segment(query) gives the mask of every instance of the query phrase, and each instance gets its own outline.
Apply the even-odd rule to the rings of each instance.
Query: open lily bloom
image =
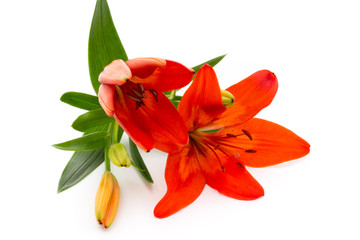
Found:
[[[304,140],[286,128],[271,122],[253,117],[262,109],[271,103],[276,93],[278,86],[277,77],[271,72],[266,70],[258,71],[242,81],[226,89],[235,96],[235,104],[229,108],[225,108],[222,101],[220,90],[215,72],[210,66],[206,65],[200,69],[193,82],[179,103],[178,110],[185,122],[189,135],[189,145],[180,147],[169,142],[158,142],[155,147],[169,153],[165,171],[165,177],[167,185],[167,192],[154,209],[154,215],[159,218],[164,218],[187,206],[197,199],[206,184],[225,195],[236,199],[247,200],[257,199],[265,194],[262,187],[251,175],[244,166],[259,167],[265,167],[305,156],[309,151],[310,145]]]
[[[154,58],[136,58],[125,62],[122,60],[115,60],[107,66],[99,76],[99,81],[102,83],[99,89],[99,102],[108,116],[113,116],[119,124],[134,142],[145,151],[149,151],[153,148],[156,141],[170,141],[180,145],[186,145],[188,142],[188,137],[187,130],[179,114],[173,105],[163,93],[164,92],[182,88],[190,82],[194,74],[193,70],[173,61]]]

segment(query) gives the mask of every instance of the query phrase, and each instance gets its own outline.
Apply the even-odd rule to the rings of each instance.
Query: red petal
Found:
[[[179,113],[183,118],[189,131],[192,131],[193,129],[200,128],[207,125],[211,121],[222,112],[226,110],[222,103],[222,99],[220,89],[216,75],[213,69],[208,65],[204,65],[198,72],[195,77],[193,82],[189,88],[185,93],[179,104],[178,109]]]
[[[126,83],[132,76],[131,71],[124,61],[120,59],[116,60],[115,60],[105,67],[103,71],[100,73],[99,78],[99,82],[107,84],[120,85],[122,85]]]
[[[127,96],[129,94],[133,94],[131,89],[138,88],[136,84],[129,82],[119,88],[116,95],[117,97],[117,106],[115,106],[117,119],[119,123],[133,140],[141,146],[145,147],[147,152],[153,148],[156,141],[170,141],[176,144],[185,145],[188,143],[188,133],[181,117],[174,106],[166,97],[163,93],[156,93],[146,90],[143,94],[144,98],[141,99],[144,105],[137,106],[136,101]]]
[[[143,71],[138,67],[135,72],[140,75],[136,75],[130,80],[136,83],[141,83],[145,88],[149,89],[153,89],[159,92],[163,92],[170,91],[181,88],[187,85],[191,80],[194,74],[193,70],[186,67],[176,62],[171,61],[166,59],[166,63],[165,67],[157,67],[150,75],[146,75],[152,71],[152,67],[146,66]]]
[[[241,161],[246,165],[253,167],[266,167],[302,157],[308,154],[310,150],[310,145],[304,140],[291,131],[279,125],[269,121],[254,118],[237,127],[227,129],[225,130],[236,134],[243,133],[242,136],[238,137],[239,141],[239,146],[243,148],[243,150],[239,156]],[[244,130],[251,136],[252,140],[247,135],[244,135]]]
[[[206,179],[206,183],[211,187],[217,190],[221,193],[229,197],[242,200],[253,200],[258,198],[264,195],[264,191],[262,187],[241,164],[237,164],[234,158],[229,158],[224,165],[224,171],[217,170],[211,173],[207,172],[205,175]]]
[[[102,84],[101,84],[99,88],[98,96],[100,105],[101,105],[105,112],[110,118],[111,116],[112,118],[115,107],[114,109],[114,101],[115,87],[114,85]]]
[[[169,141],[176,144],[182,145],[186,145],[189,140],[187,129],[181,117],[178,112],[174,106],[163,93],[157,93],[157,100],[153,94],[148,91],[145,91],[144,96],[147,98],[143,99],[145,106],[140,107],[136,112],[142,115],[143,121],[151,133],[153,137],[156,141]]]
[[[166,63],[167,62],[163,59],[155,58],[137,58],[126,61],[126,63],[131,70],[133,76],[135,76],[141,78],[145,78],[149,76],[154,72],[156,68],[161,67],[165,67]]]
[[[242,81],[230,87],[226,90],[230,92],[234,95],[235,99],[235,104],[231,107],[227,108],[227,110],[220,116],[218,120],[214,121],[211,125],[218,126],[231,126],[240,124],[252,118],[260,111],[271,103],[277,91],[278,87],[278,82],[276,76],[271,72],[267,70],[262,70],[253,74]]]
[[[150,132],[143,123],[144,121],[143,117],[138,115],[135,110],[135,104],[128,97],[124,95],[123,90],[122,92],[121,88],[116,91],[115,100],[115,112],[114,117],[115,119],[137,146],[138,146],[145,151],[150,151],[154,146],[154,140]]]
[[[158,218],[163,218],[167,217],[184,208],[189,205],[196,200],[203,190],[205,183],[205,179],[199,171],[191,160],[188,156],[188,149],[184,149],[181,153],[174,155],[169,155],[167,162],[165,173],[165,178],[167,185],[167,191],[165,195],[156,206],[154,210],[154,215]]]

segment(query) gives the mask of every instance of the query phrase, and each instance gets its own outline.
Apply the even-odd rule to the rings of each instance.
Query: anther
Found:
[[[236,138],[238,136],[231,134],[227,134],[226,133],[227,137],[232,138]]]
[[[257,151],[256,150],[248,149],[244,151],[247,153],[256,153]]]
[[[225,170],[225,169],[222,165],[221,169],[224,174]]]
[[[142,98],[143,98],[142,94],[135,89],[130,90],[133,92],[131,93],[134,93],[137,97],[141,99]]]
[[[132,100],[136,101],[137,102],[141,102],[142,100],[140,98],[133,96],[128,93],[125,94]]]
[[[138,86],[141,93],[141,94],[144,93],[145,90],[143,85],[139,83],[137,83]]]
[[[242,128],[242,132],[251,140],[253,140],[252,136],[251,135],[247,130],[243,129]]]
[[[244,168],[244,165],[242,163],[238,162],[235,163],[242,168]]]
[[[151,89],[148,90],[153,94],[153,95],[156,101],[157,103],[158,101],[158,94],[155,90]]]

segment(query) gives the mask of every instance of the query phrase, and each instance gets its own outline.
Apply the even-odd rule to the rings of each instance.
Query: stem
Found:
[[[113,133],[113,126],[114,122],[113,122],[109,124],[108,133],[108,134],[105,141],[105,170],[107,171],[111,171],[111,167],[110,160],[109,155],[108,157],[110,147],[112,143],[112,139],[111,137]]]

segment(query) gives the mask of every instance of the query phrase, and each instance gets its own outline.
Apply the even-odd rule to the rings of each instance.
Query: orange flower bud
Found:
[[[230,106],[234,105],[235,97],[229,92],[225,90],[221,90],[222,101],[224,106],[227,107],[232,107]]]
[[[105,228],[110,227],[115,218],[118,209],[119,199],[119,186],[117,181],[114,175],[110,171],[105,171],[102,177],[97,193],[95,203],[95,214],[99,224],[103,224]]]

